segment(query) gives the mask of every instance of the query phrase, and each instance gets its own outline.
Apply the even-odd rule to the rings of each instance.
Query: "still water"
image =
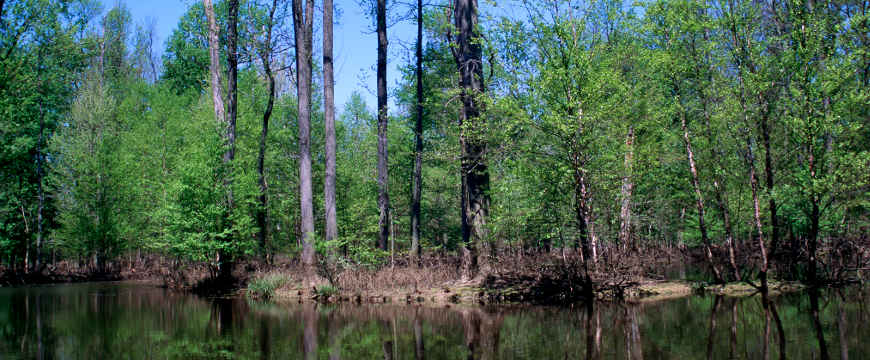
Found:
[[[766,309],[761,298],[694,297],[642,305],[597,304],[593,307],[557,308],[531,307],[418,307],[398,305],[308,305],[280,306],[251,302],[245,299],[208,299],[138,283],[89,283],[83,284],[6,288],[0,288],[0,359],[156,359],[171,358],[194,359],[229,358],[252,359],[555,359],[780,359],[783,351],[789,359],[870,359],[870,317],[867,306],[868,291],[855,289],[786,295],[774,298]]]

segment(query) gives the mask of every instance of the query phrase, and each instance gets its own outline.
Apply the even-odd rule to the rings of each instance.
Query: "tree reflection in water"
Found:
[[[187,294],[138,285],[108,283],[0,289],[0,358],[92,358],[95,353],[102,358],[220,358],[225,357],[259,359],[290,358],[344,360],[367,359],[644,359],[681,358],[752,359],[857,358],[870,353],[870,346],[863,339],[870,337],[870,329],[863,325],[868,319],[865,303],[867,292],[853,288],[834,293],[816,290],[798,294],[741,298],[698,296],[656,303],[626,304],[596,303],[564,308],[521,306],[483,307],[470,306],[314,305],[277,306],[237,299],[204,299]]]

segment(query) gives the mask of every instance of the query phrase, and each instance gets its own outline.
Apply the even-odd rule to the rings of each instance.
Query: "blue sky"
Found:
[[[370,109],[376,107],[375,83],[376,43],[376,34],[371,32],[373,22],[358,4],[357,0],[335,0],[336,7],[341,14],[334,29],[335,78],[336,82],[335,92],[337,111],[341,112],[344,104],[355,89],[363,95]],[[129,0],[123,1],[130,10],[134,23],[141,23],[148,19],[154,20],[162,54],[163,45],[190,4],[201,0]],[[406,50],[401,46],[400,41],[410,46],[416,35],[416,27],[412,20],[397,24],[388,29],[389,46],[388,67],[388,92],[396,86],[399,74],[396,67],[407,60]],[[117,0],[102,0],[104,8],[108,9],[115,4]],[[390,101],[391,112],[396,110]],[[396,8],[395,10],[404,12],[405,9]],[[323,16],[316,12],[314,16]]]

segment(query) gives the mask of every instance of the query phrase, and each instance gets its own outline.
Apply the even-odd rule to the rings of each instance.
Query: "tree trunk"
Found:
[[[325,146],[326,164],[324,184],[325,226],[325,241],[331,241],[337,237],[337,228],[335,190],[336,174],[336,144],[335,121],[334,86],[333,63],[333,0],[323,0],[323,66],[324,102]]]
[[[217,24],[212,0],[203,0],[208,23],[208,36],[209,50],[210,66],[209,70],[211,79],[212,97],[216,119],[220,123],[224,123],[225,119],[221,73],[221,69],[219,47],[219,31]]]
[[[267,195],[268,185],[266,181],[265,170],[265,160],[269,121],[274,107],[275,91],[275,79],[271,69],[272,43],[272,34],[274,23],[274,14],[277,8],[277,0],[274,0],[269,14],[269,23],[266,32],[264,51],[260,54],[268,84],[268,96],[266,108],[263,115],[258,158],[258,164],[259,202],[260,207],[257,212],[258,236],[259,244],[264,253],[267,251],[268,225],[268,210]]]
[[[224,162],[227,166],[234,160],[235,152],[236,121],[238,109],[237,92],[237,77],[238,55],[237,42],[238,38],[237,29],[239,4],[239,0],[229,0],[228,5],[227,64],[228,62],[227,77],[227,124],[225,138],[227,148],[224,154]],[[233,200],[232,191],[228,189],[228,204],[231,209],[233,205]],[[231,174],[229,178],[228,188],[231,182]]]
[[[705,253],[708,262],[711,268],[715,282],[719,283],[723,282],[719,268],[714,261],[709,238],[707,232],[704,216],[705,216],[705,209],[703,197],[700,187],[694,154],[691,143],[690,134],[688,130],[685,111],[680,109],[681,126],[683,133],[683,138],[685,143],[691,176],[691,181],[695,194],[698,213],[698,221]]]
[[[416,55],[416,66],[415,70],[416,80],[416,96],[415,141],[414,164],[412,191],[411,222],[411,243],[410,256],[414,262],[418,262],[421,254],[420,237],[421,199],[422,185],[422,160],[423,142],[422,138],[423,126],[423,70],[422,65],[423,17],[423,4],[422,0],[417,0],[417,32]]]
[[[755,153],[753,149],[753,141],[751,133],[747,132],[746,137],[746,147],[747,151],[746,155],[749,171],[749,177],[753,203],[753,217],[756,230],[757,241],[762,261],[759,275],[761,284],[761,293],[766,296],[768,289],[767,273],[768,269],[768,260],[763,231],[763,225],[761,219],[761,214],[759,197],[758,180],[755,164]],[[749,126],[748,115],[748,111],[746,103],[746,93],[742,70],[738,72],[738,79],[740,87],[740,91],[739,98],[745,123]]]
[[[729,264],[735,281],[741,281],[741,276],[736,261],[735,247],[727,192],[725,182],[720,172],[726,170],[720,160],[726,156],[722,150],[714,146],[710,146],[710,156],[713,161],[716,168],[713,178],[714,194],[716,202],[721,214],[725,236],[725,242],[728,249],[728,254]],[[716,142],[710,123],[710,117],[705,96],[704,109],[704,114],[707,138],[711,144]]]
[[[462,152],[462,170],[464,178],[464,200],[462,206],[465,218],[463,233],[466,251],[479,258],[487,252],[488,248],[487,220],[490,202],[489,194],[490,180],[486,158],[487,143],[486,138],[486,120],[481,114],[482,106],[479,97],[484,93],[482,59],[482,39],[478,27],[478,0],[455,0],[454,8],[455,26],[458,32],[454,54],[460,76],[461,95],[463,110],[460,120]],[[466,266],[466,277],[476,276],[477,267],[472,263]],[[471,260],[481,265],[483,259]]]
[[[299,135],[299,170],[301,221],[300,227],[303,250],[302,255],[302,263],[310,267],[315,264],[314,239],[313,197],[311,169],[310,140],[311,83],[312,73],[312,50],[313,18],[314,0],[305,0],[305,7],[303,11],[302,0],[293,0],[293,11],[294,34],[296,53],[297,79],[297,111]]]
[[[574,155],[573,163],[574,187],[574,200],[575,219],[578,230],[578,235],[576,240],[575,247],[579,248],[581,260],[585,263],[592,258],[592,250],[590,246],[588,206],[586,194],[586,183],[581,164],[580,165],[579,155]]]
[[[626,148],[624,163],[624,169],[625,173],[622,180],[621,195],[620,227],[619,238],[620,244],[624,250],[633,247],[629,244],[631,240],[631,199],[633,187],[632,172],[633,164],[634,142],[634,130],[630,124],[625,142]]]
[[[762,143],[765,150],[765,173],[766,187],[768,198],[771,221],[771,252],[775,254],[778,250],[780,246],[780,229],[778,221],[777,209],[777,205],[774,194],[774,176],[770,134],[769,115],[769,106],[766,100],[762,101],[762,113],[760,117],[760,125],[763,143]]]
[[[390,204],[388,190],[389,177],[388,170],[388,149],[387,138],[388,116],[387,103],[388,99],[387,88],[387,51],[386,16],[386,0],[377,0],[376,16],[377,20],[377,36],[378,40],[377,57],[378,135],[378,158],[377,164],[379,192],[378,197],[378,206],[380,211],[379,222],[379,245],[382,250],[387,250],[389,235]]]
[[[44,158],[42,154],[44,137],[44,113],[41,103],[40,106],[39,135],[37,146],[37,194],[38,198],[37,211],[37,234],[34,259],[34,271],[40,272],[43,264],[42,260],[43,224],[43,216],[45,197],[44,195],[43,180],[44,175],[43,170],[43,164]]]
[[[225,151],[223,156],[224,174],[223,182],[226,192],[226,218],[228,219],[233,207],[233,200],[231,172],[231,164],[234,158],[235,142],[235,129],[237,110],[237,42],[238,0],[229,0],[229,7],[227,43],[228,48],[227,55],[228,94],[227,105],[225,109],[222,96],[220,68],[219,35],[214,8],[211,0],[204,0],[206,14],[209,25],[209,43],[210,69],[212,85],[212,96],[214,104],[214,109],[217,120],[225,123]],[[220,254],[219,277],[230,277],[233,265],[232,258],[228,253]],[[231,237],[224,241],[232,241]]]
[[[814,190],[810,190],[810,200],[811,204],[810,221],[810,227],[808,236],[809,270],[809,279],[811,284],[815,286],[818,282],[817,256],[820,210],[819,203],[819,199]],[[809,149],[809,158],[810,184],[814,184],[816,177],[816,165],[814,151],[814,147],[811,142]]]

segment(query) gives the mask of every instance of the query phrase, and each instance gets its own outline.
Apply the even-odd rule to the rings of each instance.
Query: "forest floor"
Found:
[[[272,301],[283,303],[320,302],[383,303],[409,303],[438,306],[453,304],[481,305],[498,304],[540,304],[563,305],[587,300],[591,297],[605,301],[652,302],[706,293],[737,297],[758,295],[758,290],[748,282],[735,282],[719,285],[715,285],[686,277],[687,270],[694,267],[692,258],[674,254],[656,257],[661,261],[637,258],[630,261],[624,257],[618,258],[618,264],[601,262],[599,271],[588,271],[578,262],[568,257],[537,254],[539,255],[506,257],[489,266],[485,274],[470,280],[462,278],[459,258],[432,258],[422,267],[411,266],[407,262],[375,269],[361,268],[326,274],[332,281],[297,266],[292,266],[252,275],[251,280],[268,276],[279,276],[288,280],[272,294]],[[770,280],[770,295],[798,291],[805,288],[801,283]],[[585,281],[588,272],[592,285]],[[681,267],[681,271],[673,271],[674,266]]]

